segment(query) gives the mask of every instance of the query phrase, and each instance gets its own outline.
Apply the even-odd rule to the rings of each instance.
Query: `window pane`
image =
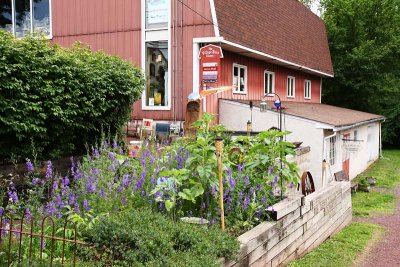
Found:
[[[50,35],[50,21],[49,4],[49,0],[36,0],[33,2],[34,20],[34,32],[47,35]]]
[[[167,28],[168,26],[168,0],[146,0],[146,29],[163,28]]]
[[[274,91],[273,88],[273,76],[271,73],[269,76],[269,93],[272,93]]]
[[[0,29],[4,29],[8,31],[12,32],[12,9],[11,0],[0,0]]]
[[[168,87],[168,42],[164,41],[159,41],[155,42],[147,42],[146,45],[146,106],[168,106],[168,96],[169,92]]]
[[[269,86],[269,82],[268,77],[269,79],[269,75],[270,74],[266,73],[264,75],[264,85],[265,83],[264,93],[267,94],[269,93],[268,86]]]
[[[30,5],[30,1],[28,0],[17,0],[19,1],[15,1],[15,24],[16,22],[15,29],[16,37],[23,37],[30,33],[31,31],[31,22]]]
[[[245,70],[244,68],[240,68],[240,91],[243,92],[245,91]]]

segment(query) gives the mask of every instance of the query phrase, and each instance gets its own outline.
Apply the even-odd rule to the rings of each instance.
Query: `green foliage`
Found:
[[[215,228],[208,228],[204,226],[190,224],[179,222],[175,223],[162,215],[146,210],[133,210],[128,212],[124,212],[120,214],[105,218],[96,223],[92,229],[85,233],[86,241],[90,242],[98,250],[89,249],[84,253],[88,259],[93,258],[98,253],[102,254],[103,265],[107,265],[112,259],[115,266],[219,266],[217,260],[221,257],[232,258],[238,250],[239,244],[235,238],[221,232]]]
[[[354,261],[357,255],[367,247],[369,241],[373,238],[378,238],[385,231],[380,227],[374,224],[362,223],[352,223],[339,233],[326,241],[324,243],[304,257],[290,264],[289,267],[306,266],[315,267],[319,266],[324,267],[333,266],[331,267],[342,266],[354,266]]]
[[[400,146],[400,106],[398,102],[400,96],[400,0],[392,0],[378,1],[372,0],[323,0],[324,11],[323,17],[326,24],[330,48],[336,78],[326,80],[323,95],[323,101],[332,104],[363,111],[385,115],[388,120],[383,125],[383,142],[389,145]]]
[[[47,40],[40,38],[33,38],[15,39],[9,32],[0,31],[0,159],[9,159],[13,154],[18,160],[32,156],[31,141],[36,149],[39,159],[53,158],[83,150],[85,143],[90,145],[100,138],[102,129],[108,130],[113,134],[120,131],[122,125],[128,118],[130,114],[132,103],[139,98],[143,87],[143,78],[140,70],[129,63],[114,56],[107,55],[102,52],[92,53],[89,48],[77,44],[68,50],[55,45],[50,45]]]

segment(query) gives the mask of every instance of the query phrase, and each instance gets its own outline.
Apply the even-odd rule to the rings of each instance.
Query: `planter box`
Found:
[[[352,216],[351,193],[350,182],[342,181],[344,182],[332,182],[324,188],[305,197],[301,195],[293,195],[275,205],[269,209],[275,221],[262,223],[249,231],[238,237],[241,244],[240,251],[238,257],[240,262],[224,261],[220,262],[224,267],[237,266],[279,266],[288,264],[291,261],[301,257],[312,250],[332,235],[343,228],[351,222]]]

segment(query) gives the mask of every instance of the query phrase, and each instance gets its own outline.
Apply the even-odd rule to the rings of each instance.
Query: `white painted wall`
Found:
[[[334,179],[334,173],[343,170],[343,161],[346,157],[342,141],[344,133],[350,133],[350,139],[354,139],[354,130],[358,131],[357,139],[362,140],[359,151],[353,153],[349,153],[350,163],[349,177],[352,179],[365,170],[371,164],[379,158],[379,136],[380,122],[369,123],[355,127],[350,129],[337,132],[337,154],[336,163],[333,167],[329,165],[329,139],[324,142],[324,138],[333,134],[332,130],[328,131],[321,128],[321,124],[308,120],[288,115],[283,115],[283,129],[291,132],[287,137],[287,141],[292,142],[299,141],[303,142],[303,146],[310,146],[310,158],[311,162],[309,170],[313,176],[316,189],[322,188],[322,160],[326,159],[327,163],[325,183],[330,180]],[[224,125],[229,129],[235,131],[246,131],[246,126],[247,122],[251,117],[251,112],[248,105],[243,104],[226,100],[220,100],[219,105],[219,122]],[[265,131],[272,127],[278,127],[279,115],[275,112],[268,109],[266,113],[261,113],[258,107],[253,107],[253,131]]]
[[[286,119],[282,119],[283,123],[283,129],[292,132],[287,137],[287,141],[292,142],[298,141],[303,142],[302,146],[310,146],[310,157],[311,165],[309,170],[313,176],[316,189],[321,188],[322,184],[321,175],[322,177],[322,157],[323,135],[323,130],[317,128],[317,124],[311,121],[288,115],[283,115]],[[220,100],[219,105],[219,123],[223,124],[229,129],[235,131],[246,131],[246,125],[248,120],[250,120],[251,114],[249,106],[247,105],[230,101]],[[265,131],[272,127],[278,127],[278,123],[279,117],[277,113],[269,110],[265,113],[260,112],[259,108],[255,107],[253,109],[253,131]]]
[[[375,123],[366,124],[346,130],[338,132],[338,137],[340,134],[340,141],[338,144],[338,158],[336,166],[333,167],[334,172],[342,170],[342,163],[345,158],[350,158],[350,166],[349,173],[350,179],[354,178],[365,170],[371,164],[379,158],[379,136],[380,122],[373,122]],[[345,133],[350,133],[350,139],[354,139],[354,132],[356,129],[358,133],[357,139],[363,141],[360,144],[360,149],[356,152],[349,153],[344,150],[342,146],[343,144],[342,140]]]

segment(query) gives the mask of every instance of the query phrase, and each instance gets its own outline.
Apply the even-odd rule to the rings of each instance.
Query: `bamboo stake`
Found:
[[[223,186],[222,169],[222,165],[223,145],[223,140],[221,137],[217,137],[215,141],[216,150],[217,158],[218,171],[219,179],[219,185],[220,201],[221,221],[221,228],[223,232],[225,229],[224,212],[223,193]]]

